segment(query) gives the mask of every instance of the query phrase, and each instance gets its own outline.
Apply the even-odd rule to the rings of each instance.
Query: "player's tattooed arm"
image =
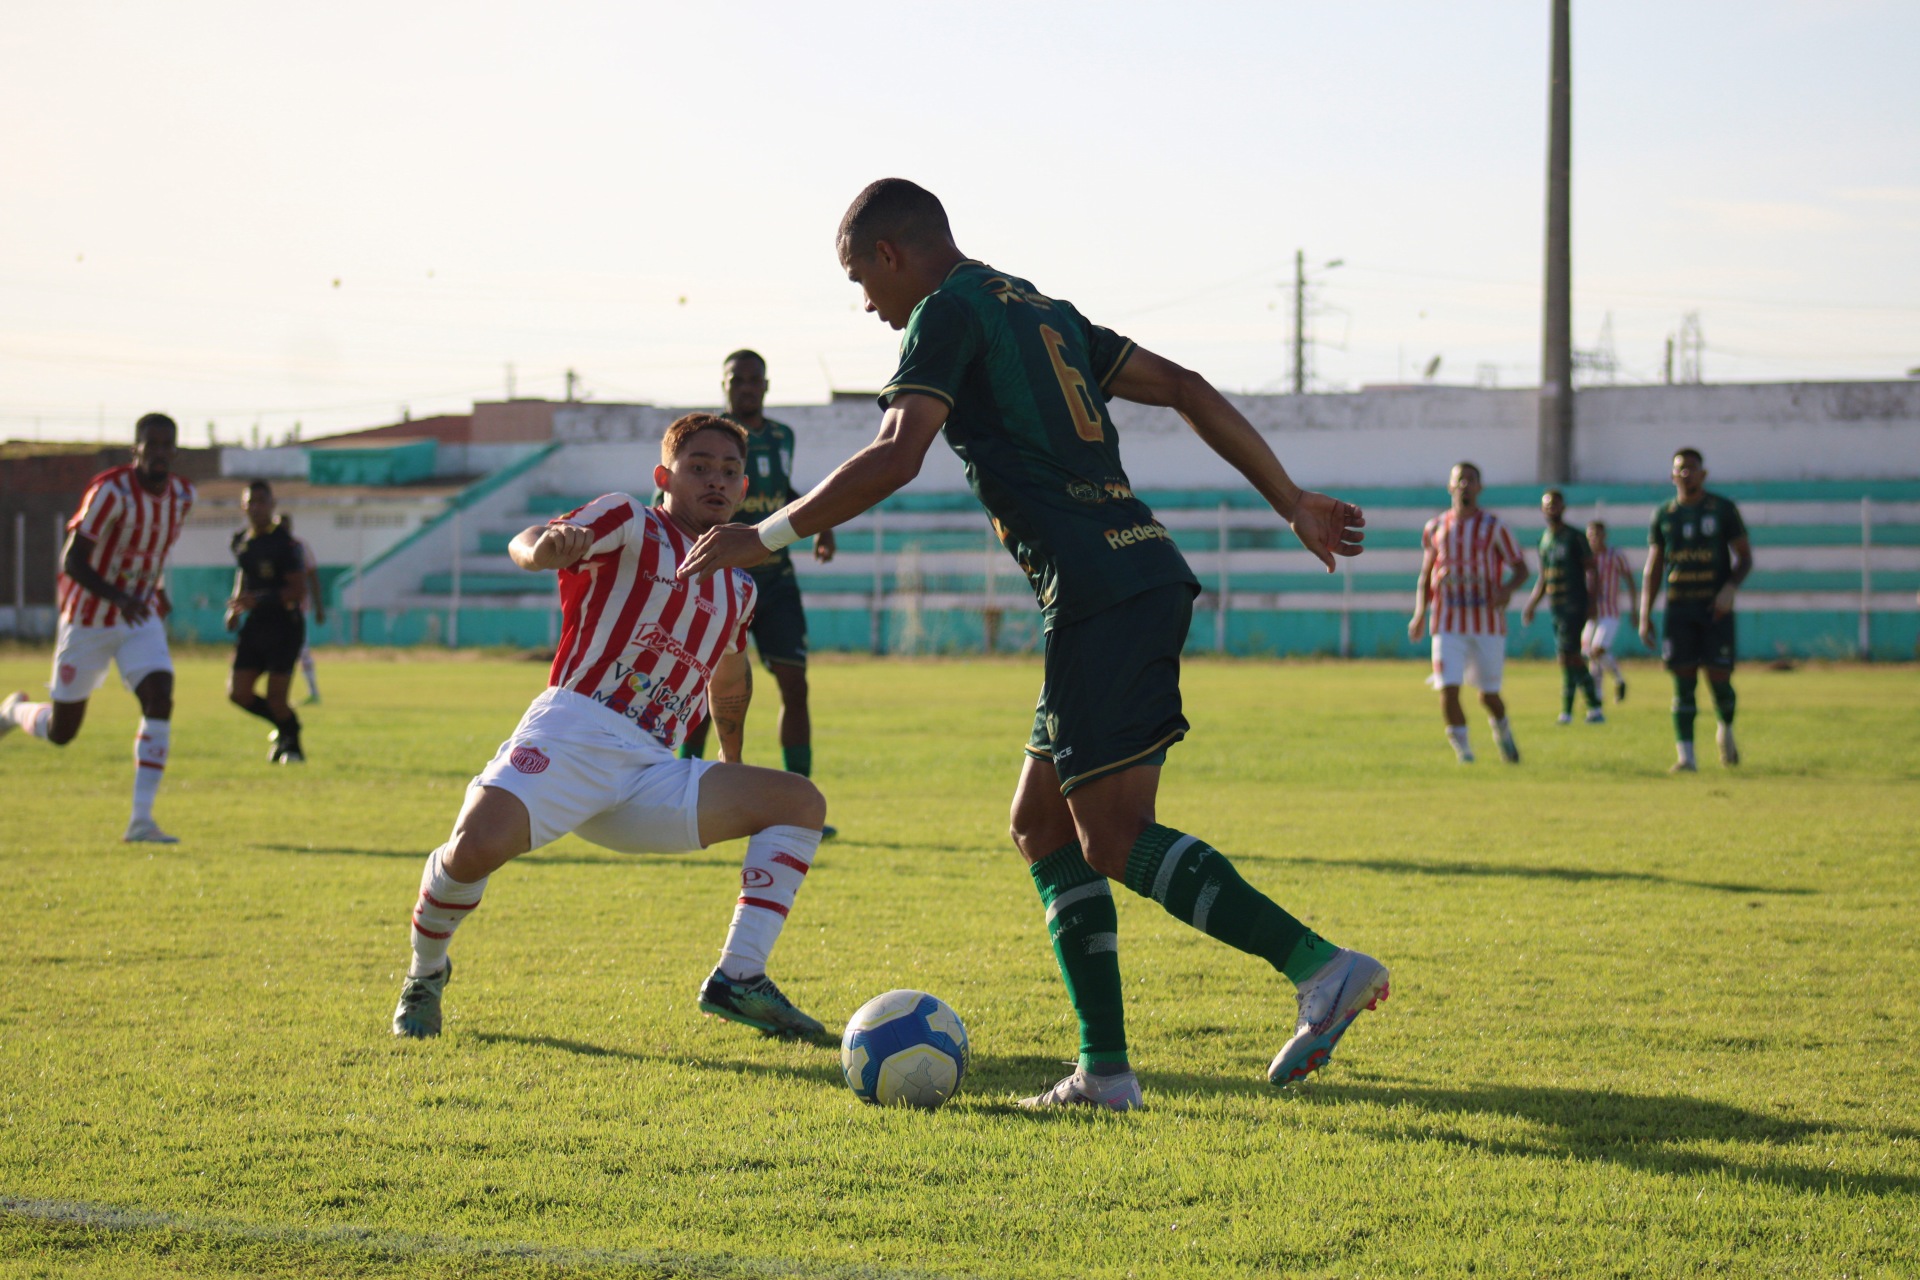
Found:
[[[137,625],[144,621],[150,612],[149,601],[119,589],[108,582],[95,570],[91,562],[95,546],[95,540],[76,531],[70,537],[63,557],[62,572],[84,590],[119,610],[129,624]]]
[[[741,763],[743,754],[744,724],[752,692],[752,670],[745,651],[741,650],[723,656],[716,665],[709,689],[709,699],[718,741],[720,761],[724,763]]]
[[[508,548],[510,558],[520,568],[534,572],[568,567],[580,560],[590,549],[594,540],[592,532],[585,527],[564,523],[532,525],[514,537]]]

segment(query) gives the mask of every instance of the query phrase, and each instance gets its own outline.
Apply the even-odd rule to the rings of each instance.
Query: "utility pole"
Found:
[[[565,401],[571,404],[575,399],[575,387],[577,379],[577,373],[569,367],[565,374]]]
[[[1297,249],[1295,262],[1293,356],[1292,365],[1292,392],[1296,395],[1305,394],[1307,378],[1306,361],[1304,251]]]
[[[1573,437],[1575,420],[1571,341],[1570,193],[1571,96],[1570,91],[1570,0],[1552,0],[1552,31],[1543,356],[1538,435],[1538,478],[1542,484],[1563,484],[1572,480]]]

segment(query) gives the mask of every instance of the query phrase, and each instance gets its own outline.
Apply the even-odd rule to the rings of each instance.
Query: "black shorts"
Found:
[[[1582,635],[1587,620],[1584,612],[1561,611],[1555,610],[1551,614],[1556,650],[1559,655],[1579,655],[1583,652]]]
[[[1701,666],[1730,669],[1735,665],[1736,637],[1735,616],[1731,613],[1717,619],[1712,616],[1712,605],[1705,604],[1666,608],[1662,634],[1662,658],[1668,668]]]
[[[789,560],[765,575],[755,574],[754,578],[759,594],[749,628],[762,662],[769,666],[777,663],[805,667],[807,662],[807,628],[796,573]]]
[[[1163,764],[1167,748],[1184,736],[1190,725],[1182,713],[1178,666],[1191,622],[1194,587],[1178,582],[1155,587],[1080,621],[1058,624],[1046,634],[1044,680],[1026,753],[1054,764],[1063,796],[1081,784],[1130,766]]]
[[[234,670],[264,671],[276,675],[292,674],[305,643],[304,616],[297,610],[270,611],[255,611],[248,614],[239,629],[233,665]]]

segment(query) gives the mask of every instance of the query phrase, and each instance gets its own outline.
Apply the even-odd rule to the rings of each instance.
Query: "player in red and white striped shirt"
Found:
[[[1613,651],[1620,617],[1619,592],[1624,585],[1627,595],[1629,621],[1637,628],[1637,591],[1632,570],[1623,552],[1607,545],[1607,525],[1596,519],[1588,525],[1587,536],[1595,557],[1590,595],[1595,602],[1595,616],[1587,622],[1583,635],[1583,645],[1596,685],[1603,685],[1605,675],[1610,674],[1614,681],[1617,702],[1624,701],[1627,686]]]
[[[117,664],[124,685],[139,699],[142,715],[135,741],[135,780],[131,820],[123,838],[133,842],[176,843],[156,823],[151,812],[169,754],[173,672],[163,621],[170,609],[163,582],[166,557],[180,533],[196,494],[191,482],[170,473],[177,442],[177,426],[171,418],[153,412],[136,422],[132,464],[113,468],[93,478],[72,520],[58,588],[60,615],[49,702],[33,703],[20,691],[0,702],[0,736],[17,727],[58,746],[73,741],[82,726],[89,698],[104,680],[109,662]]]
[[[488,876],[518,855],[571,832],[619,852],[678,852],[747,836],[741,890],[719,964],[699,990],[702,1010],[774,1034],[816,1036],[824,1027],[789,1002],[766,975],[766,961],[818,847],[826,811],[822,793],[804,776],[739,763],[752,674],[743,645],[756,591],[748,574],[732,570],[699,582],[679,580],[674,572],[701,532],[728,521],[745,496],[745,436],[740,426],[709,414],[690,414],[668,427],[653,479],[666,498],[658,509],[617,492],[516,536],[508,550],[517,566],[530,571],[558,569],[563,631],[548,683],[496,756],[472,782],[449,841],[429,855],[412,921],[412,962],[392,1021],[395,1035],[420,1038],[439,1034],[451,932],[479,903]],[[673,751],[711,704],[721,761],[675,758]]]
[[[1408,635],[1414,641],[1431,632],[1433,673],[1428,683],[1440,690],[1447,737],[1461,762],[1473,762],[1459,692],[1463,679],[1470,677],[1478,688],[1502,756],[1512,764],[1520,760],[1500,692],[1504,665],[1507,608],[1513,593],[1530,577],[1524,558],[1502,520],[1477,506],[1482,484],[1478,465],[1462,461],[1452,469],[1449,481],[1451,509],[1429,521],[1422,532],[1423,559]]]

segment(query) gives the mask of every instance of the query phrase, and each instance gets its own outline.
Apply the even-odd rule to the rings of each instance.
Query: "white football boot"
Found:
[[[1020,1099],[1018,1105],[1031,1109],[1042,1109],[1075,1106],[1091,1106],[1116,1111],[1129,1111],[1143,1108],[1142,1092],[1136,1074],[1130,1070],[1116,1075],[1096,1076],[1077,1066],[1073,1072],[1039,1095]]]
[[[1716,740],[1720,761],[1723,765],[1736,766],[1740,764],[1740,755],[1730,725],[1720,721],[1716,727]]]
[[[11,714],[15,706],[22,701],[26,700],[27,694],[23,691],[18,691],[5,697],[0,703],[0,737],[4,737],[14,729],[18,727],[11,718]]]
[[[1294,1034],[1269,1065],[1269,1083],[1285,1087],[1325,1065],[1343,1035],[1360,1013],[1374,1008],[1389,995],[1389,970],[1374,958],[1350,949],[1342,949],[1298,989],[1298,1023]]]

